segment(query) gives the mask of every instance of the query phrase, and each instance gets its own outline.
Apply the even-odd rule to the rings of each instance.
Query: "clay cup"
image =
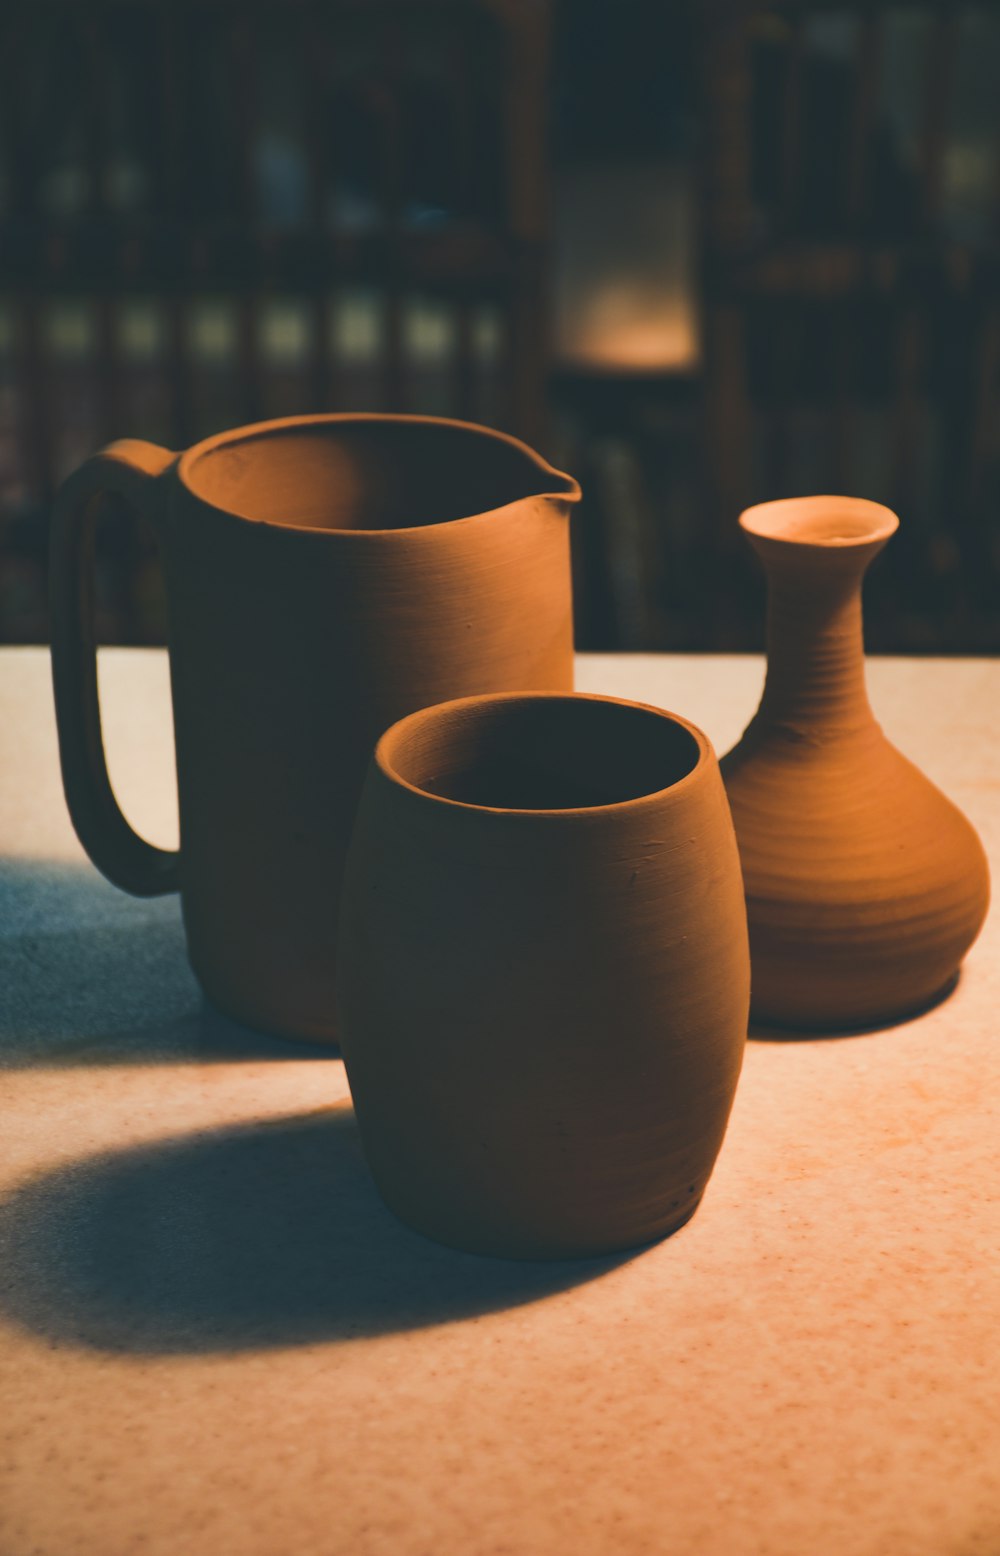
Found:
[[[737,846],[716,758],[705,735],[673,713],[608,697],[540,695],[474,696],[424,710],[397,722],[379,741],[367,778],[350,849],[341,914],[340,1033],[364,1148],[377,1186],[399,1218],[439,1242],[476,1253],[523,1259],[592,1255],[647,1243],[681,1227],[699,1203],[723,1139],[744,1051],[749,995],[747,927]]]

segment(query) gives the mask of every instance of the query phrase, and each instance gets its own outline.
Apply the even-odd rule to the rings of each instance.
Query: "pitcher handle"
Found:
[[[93,561],[94,524],[101,496],[114,493],[156,524],[158,505],[150,500],[156,480],[173,462],[177,455],[150,443],[123,439],[108,446],[89,459],[63,483],[55,498],[50,538],[50,598],[52,671],[62,779],[70,816],[79,839],[94,864],[116,886],[138,896],[158,896],[179,888],[179,852],[155,847],[133,831],[116,801],[108,774],[101,727],[94,614]]]

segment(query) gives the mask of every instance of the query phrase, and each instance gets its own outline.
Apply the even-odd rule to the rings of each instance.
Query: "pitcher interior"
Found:
[[[474,516],[532,495],[575,492],[575,483],[557,473],[525,447],[481,429],[442,422],[360,418],[254,431],[192,450],[181,471],[189,488],[204,501],[251,521],[328,530],[387,530],[428,526]]]
[[[523,810],[573,810],[626,802],[670,788],[693,771],[702,755],[696,738],[685,725],[639,706],[591,698],[525,697],[449,704],[406,720],[383,738],[379,753],[394,775],[422,792],[477,807]]]

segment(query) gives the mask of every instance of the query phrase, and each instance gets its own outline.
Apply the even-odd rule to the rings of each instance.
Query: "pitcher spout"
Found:
[[[570,509],[580,501],[582,494],[579,482],[572,476],[556,468],[540,457],[536,456],[540,468],[551,485],[551,489],[540,494],[543,498],[556,504],[561,510]]]
[[[578,481],[572,476],[554,466],[528,444],[512,435],[490,428],[475,427],[471,424],[465,424],[470,431],[485,432],[499,443],[504,443],[521,455],[532,472],[529,483],[522,495],[551,503],[561,515],[565,516],[572,507],[581,500],[582,491]]]
[[[555,504],[562,513],[569,514],[582,497],[580,483],[573,477],[550,466],[549,472],[553,481],[553,490],[543,494],[545,498]]]

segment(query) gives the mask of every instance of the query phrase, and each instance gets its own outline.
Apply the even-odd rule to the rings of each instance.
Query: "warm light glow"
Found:
[[[694,256],[692,198],[686,173],[670,165],[657,163],[638,168],[611,166],[565,175],[556,194],[559,211],[555,229],[555,354],[561,365],[608,371],[681,372],[695,369],[701,356],[694,299]]]
[[[573,338],[560,355],[576,364],[611,370],[683,371],[696,366],[700,356],[694,313],[687,299],[665,296],[662,290],[636,280],[622,281],[597,288],[574,320]]]

